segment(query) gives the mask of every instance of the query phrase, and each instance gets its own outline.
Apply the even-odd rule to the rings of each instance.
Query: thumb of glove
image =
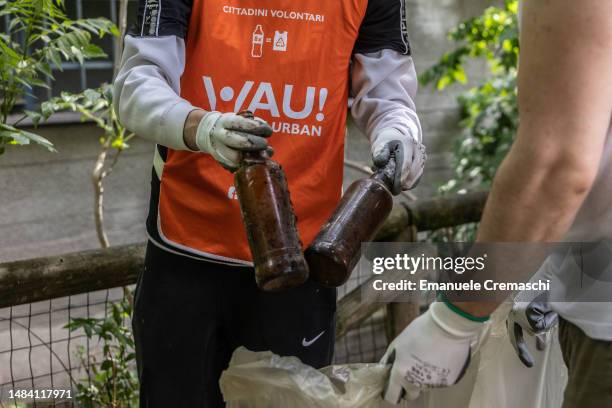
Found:
[[[377,169],[383,169],[388,164],[389,160],[393,157],[395,161],[395,167],[392,174],[393,179],[391,189],[393,195],[398,195],[402,190],[401,182],[403,170],[404,154],[404,147],[399,140],[393,140],[386,143],[374,151],[372,158],[374,164]]]
[[[396,355],[395,350],[390,347],[380,361],[383,364],[391,365],[390,375],[383,391],[383,398],[388,402],[394,404],[398,404],[404,397],[409,400],[414,400],[419,397],[421,390],[417,387],[411,384],[405,384],[402,380],[402,375],[400,371],[395,369],[393,365]]]
[[[391,374],[383,392],[383,396],[384,400],[392,404],[399,404],[402,399],[404,398],[410,401],[415,400],[420,396],[421,389],[411,384],[407,384],[403,381],[401,371],[392,369]]]
[[[392,368],[390,376],[385,386],[383,393],[383,398],[388,402],[394,404],[398,404],[401,400],[404,394],[404,391],[401,383],[401,379],[398,372]]]

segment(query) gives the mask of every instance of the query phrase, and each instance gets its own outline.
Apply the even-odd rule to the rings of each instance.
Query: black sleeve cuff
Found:
[[[411,52],[407,34],[406,11],[405,0],[369,0],[367,8],[354,48],[353,53],[370,53],[388,49],[394,50],[405,55],[410,55]]]

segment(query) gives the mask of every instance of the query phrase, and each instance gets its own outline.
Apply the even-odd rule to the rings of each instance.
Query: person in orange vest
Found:
[[[114,84],[115,109],[121,122],[131,131],[156,143],[147,231],[149,239],[144,269],[137,284],[133,321],[141,392],[141,406],[215,407],[224,405],[217,381],[237,346],[295,356],[315,367],[327,366],[333,358],[336,302],[336,291],[311,282],[287,292],[271,294],[260,291],[255,284],[251,258],[231,172],[239,166],[242,153],[274,147],[274,159],[284,167],[298,220],[298,229],[305,248],[309,245],[340,199],[343,176],[344,145],[349,97],[353,119],[369,137],[375,164],[384,165],[392,148],[400,147],[393,193],[412,188],[422,175],[425,156],[420,127],[413,100],[417,89],[417,79],[406,32],[406,8],[403,0],[307,0],[296,3],[283,0],[229,2],[224,0],[140,0],[137,26],[125,38],[121,67]],[[236,115],[247,109],[257,117],[252,119]]]

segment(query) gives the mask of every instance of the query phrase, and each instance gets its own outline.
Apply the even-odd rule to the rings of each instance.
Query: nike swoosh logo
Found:
[[[322,331],[321,333],[311,340],[306,340],[306,338],[303,338],[302,342],[302,346],[304,347],[308,347],[310,346],[318,340],[325,332],[326,331]]]

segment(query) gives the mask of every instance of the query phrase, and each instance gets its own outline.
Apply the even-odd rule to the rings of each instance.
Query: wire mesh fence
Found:
[[[102,347],[94,335],[91,341],[82,328],[71,332],[66,326],[75,319],[105,317],[111,304],[120,300],[124,294],[122,288],[117,288],[13,307],[0,310],[0,408],[29,406],[36,407],[74,407],[79,405],[75,402],[76,383],[88,383],[88,365],[99,364]],[[337,340],[335,364],[379,361],[387,346],[385,330],[386,309],[382,308],[356,328]],[[339,299],[357,288],[367,277],[357,274],[339,289]],[[34,398],[35,394],[21,394],[21,398],[15,399],[16,392],[38,392],[43,393],[48,390],[67,390],[63,398]]]
[[[388,344],[385,327],[387,314],[385,308],[382,308],[366,320],[358,327],[349,331],[344,337],[337,339],[336,343],[334,363],[338,364],[355,363],[369,363],[379,361],[385,351]],[[338,289],[338,298],[339,300],[351,292],[357,289],[371,277],[371,274],[367,274],[360,268],[356,268],[347,282]]]
[[[65,327],[72,319],[79,318],[104,317],[108,310],[109,304],[120,299],[123,295],[122,289],[112,289],[18,306],[0,310],[0,407],[14,407],[25,402],[34,407],[59,406],[74,406],[74,390],[77,382],[87,381],[87,373],[85,365],[92,363],[101,352],[99,342],[91,341],[83,330],[71,331]],[[47,390],[67,390],[62,398],[44,398]],[[39,392],[38,397],[20,394],[23,398],[14,398],[17,392]],[[78,357],[78,350],[83,350],[84,359]]]

